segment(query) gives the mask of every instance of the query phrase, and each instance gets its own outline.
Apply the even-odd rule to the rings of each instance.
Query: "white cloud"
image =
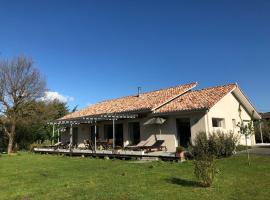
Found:
[[[74,101],[74,98],[70,96],[63,95],[55,91],[46,91],[45,94],[45,96],[40,99],[43,101],[48,101],[59,100],[61,102],[70,102]]]

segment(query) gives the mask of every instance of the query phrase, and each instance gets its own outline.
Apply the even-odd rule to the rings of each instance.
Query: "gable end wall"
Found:
[[[233,119],[235,119],[237,124],[241,121],[239,115],[239,106],[240,102],[235,97],[232,93],[229,93],[210,109],[208,113],[209,127],[209,133],[214,132],[219,130],[221,131],[228,132],[232,131],[238,138],[239,136],[239,143],[243,145],[245,145],[245,138],[239,134],[239,129],[238,127],[233,125]],[[221,128],[217,128],[213,127],[212,122],[212,118],[223,118],[225,121],[225,127]],[[245,121],[249,121],[251,120],[251,116],[250,116],[242,105],[240,105],[242,111],[241,114],[243,120]],[[255,144],[255,137],[254,135],[250,137],[248,141],[248,145],[252,145]]]

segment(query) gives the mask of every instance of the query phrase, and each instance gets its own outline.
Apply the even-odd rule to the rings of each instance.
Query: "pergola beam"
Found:
[[[78,118],[75,118],[67,120],[57,120],[53,122],[48,123],[51,124],[57,124],[61,125],[70,124],[78,124],[85,123],[92,124],[97,122],[98,121],[111,121],[121,119],[133,119],[138,117],[138,115],[136,114],[107,114],[109,115],[104,115],[90,116],[86,116]]]
[[[95,136],[94,147],[96,152],[97,145],[96,147],[97,133],[97,122],[100,121],[112,121],[113,123],[113,149],[115,149],[115,121],[119,119],[133,119],[138,117],[138,115],[136,114],[104,114],[100,115],[92,116],[87,116],[76,118],[69,119],[65,120],[58,120],[51,122],[47,123],[54,126],[55,125],[69,125],[70,127],[70,150],[73,144],[73,125],[84,124],[94,124],[94,128],[95,128],[94,132]],[[58,137],[59,139],[59,134]]]

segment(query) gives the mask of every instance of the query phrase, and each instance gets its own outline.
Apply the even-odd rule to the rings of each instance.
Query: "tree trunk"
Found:
[[[8,136],[9,141],[8,142],[8,147],[7,151],[9,155],[11,153],[13,152],[13,145],[15,137],[15,131],[16,125],[15,121],[13,121],[11,126],[11,130]]]
[[[8,154],[12,153],[13,149],[13,147],[14,137],[10,135],[8,138],[9,139],[8,142],[8,149],[7,150]]]
[[[250,166],[250,157],[248,148],[247,139],[248,139],[246,135],[245,137],[246,143],[246,149],[248,161],[248,165]]]

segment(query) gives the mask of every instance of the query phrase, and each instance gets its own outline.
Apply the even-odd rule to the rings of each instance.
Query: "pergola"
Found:
[[[97,143],[96,139],[97,133],[97,123],[100,121],[112,121],[113,129],[113,150],[115,147],[115,121],[121,119],[133,119],[138,117],[138,114],[127,114],[119,113],[116,113],[112,114],[105,114],[97,115],[85,116],[69,119],[62,119],[64,120],[59,119],[49,123],[49,124],[53,125],[53,135],[54,137],[55,125],[69,125],[70,127],[70,149],[71,149],[73,142],[73,125],[82,124],[94,124],[94,149],[96,152]],[[58,132],[58,142],[59,140],[59,130]]]

